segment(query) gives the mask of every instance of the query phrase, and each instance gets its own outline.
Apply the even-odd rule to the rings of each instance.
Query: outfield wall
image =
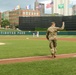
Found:
[[[44,16],[40,17],[42,16],[39,17],[20,17],[19,20],[19,29],[22,30],[26,30],[24,31],[29,30],[27,31],[31,30],[29,31],[35,31],[36,28],[45,28],[43,29],[47,28],[46,29],[51,25],[51,22],[55,22],[56,24],[56,26],[61,27],[62,25],[63,20],[65,23],[65,30],[68,31],[75,31],[76,29],[76,16],[46,16],[48,17]]]
[[[8,31],[7,32],[5,31],[0,31],[0,35],[33,35],[33,34],[37,35],[37,31],[10,31],[12,32]],[[59,30],[58,35],[76,35],[76,31],[60,31]],[[46,35],[46,34],[45,30],[44,32],[41,32],[40,30],[39,35]]]

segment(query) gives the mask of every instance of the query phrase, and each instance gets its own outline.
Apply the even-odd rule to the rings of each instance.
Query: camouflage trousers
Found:
[[[56,50],[57,44],[57,40],[55,39],[49,40],[50,43],[49,44],[50,50],[51,48],[51,53],[54,54],[57,52],[57,48]]]

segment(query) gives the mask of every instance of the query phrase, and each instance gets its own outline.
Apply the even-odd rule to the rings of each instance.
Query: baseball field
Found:
[[[62,58],[58,59],[56,58],[51,60],[50,50],[48,44],[49,46],[49,41],[47,41],[45,36],[36,37],[35,35],[34,38],[31,34],[31,36],[27,35],[20,35],[22,36],[16,35],[18,36],[14,35],[6,35],[8,36],[2,35],[4,36],[0,36],[0,75],[76,75],[76,67],[75,62],[76,64],[76,55],[75,55],[72,57],[66,58]],[[76,36],[70,35],[68,36],[67,34],[66,36],[62,35],[63,36],[58,36],[57,47],[57,55],[62,55],[63,53],[65,57],[65,54],[75,54],[76,52]],[[47,60],[37,60],[36,58],[36,61],[24,62],[8,63],[2,61],[7,60],[8,60],[12,58],[15,59],[13,58],[24,58],[29,57],[31,60],[31,57],[36,57],[38,56],[45,56],[50,59],[49,60],[45,59]],[[14,60],[17,61],[16,59]]]

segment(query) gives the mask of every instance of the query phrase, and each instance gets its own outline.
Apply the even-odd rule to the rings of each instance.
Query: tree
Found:
[[[9,26],[10,24],[10,22],[6,19],[4,20],[2,20],[1,25],[3,27]]]

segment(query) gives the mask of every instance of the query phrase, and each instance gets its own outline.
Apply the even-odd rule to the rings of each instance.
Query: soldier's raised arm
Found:
[[[62,22],[62,27],[57,27],[57,30],[63,30],[65,26],[65,24],[66,23]]]
[[[62,21],[62,25],[61,29],[64,29],[65,25],[64,21],[63,23]]]

